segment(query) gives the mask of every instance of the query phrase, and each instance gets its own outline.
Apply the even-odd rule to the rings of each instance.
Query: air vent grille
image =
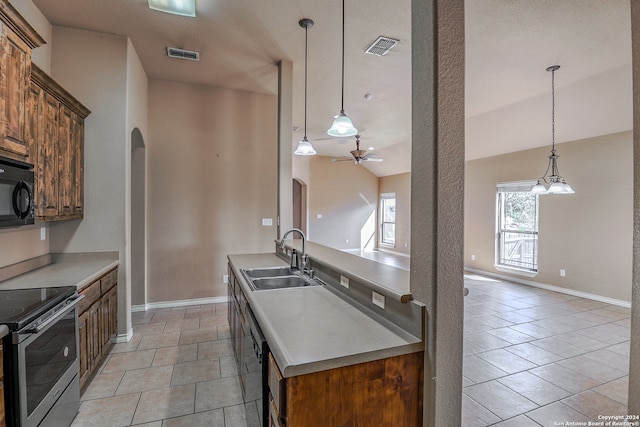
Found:
[[[183,49],[175,48],[171,47],[167,47],[167,55],[170,57],[175,58],[195,61],[199,61],[199,52],[191,51]]]
[[[365,51],[365,53],[381,56],[387,54],[389,50],[393,48],[399,41],[398,40],[383,36],[379,36]]]

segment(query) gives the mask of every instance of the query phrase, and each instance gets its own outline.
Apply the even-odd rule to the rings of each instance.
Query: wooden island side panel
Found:
[[[379,427],[414,426],[422,426],[422,394],[423,352],[417,352],[325,371],[286,378],[282,378],[272,357],[269,365],[270,409],[271,424],[290,427],[358,426],[363,427],[375,426]]]

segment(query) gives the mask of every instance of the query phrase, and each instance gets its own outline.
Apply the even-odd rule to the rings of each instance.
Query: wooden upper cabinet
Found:
[[[91,112],[45,73],[35,65],[32,66],[30,91],[27,104],[30,111],[26,135],[30,140],[32,160],[36,174],[35,187],[36,216],[44,220],[50,221],[82,218],[84,211],[84,120]]]
[[[25,136],[27,120],[27,101],[30,84],[31,60],[31,50],[45,43],[42,38],[15,9],[7,0],[0,0],[0,155],[16,159],[29,161],[30,150]]]

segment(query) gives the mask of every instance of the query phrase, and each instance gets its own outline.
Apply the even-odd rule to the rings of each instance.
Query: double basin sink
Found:
[[[268,267],[264,268],[253,268],[241,269],[241,271],[249,283],[250,287],[255,291],[266,290],[271,290],[287,288],[294,288],[321,285],[317,281],[303,274],[300,270],[289,267]]]

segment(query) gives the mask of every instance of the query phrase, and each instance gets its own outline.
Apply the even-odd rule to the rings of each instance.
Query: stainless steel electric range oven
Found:
[[[3,341],[4,354],[6,417],[8,426],[16,427],[49,426],[69,426],[79,410],[79,395],[78,322],[77,303],[80,298],[76,291],[76,286],[47,288],[0,290],[0,323],[8,325],[10,332]]]

